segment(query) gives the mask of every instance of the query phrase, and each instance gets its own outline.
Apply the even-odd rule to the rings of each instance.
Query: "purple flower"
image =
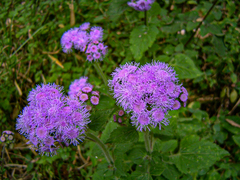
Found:
[[[186,94],[181,94],[180,99],[180,100],[184,102],[187,101],[188,97],[188,95]]]
[[[92,55],[87,55],[87,60],[91,62],[94,58],[93,57]]]
[[[96,96],[92,96],[91,98],[91,102],[94,106],[95,105],[99,104],[99,98]]]
[[[137,129],[141,131],[144,130],[150,126],[156,127],[158,124],[161,130],[161,124],[168,125],[169,123],[167,114],[169,110],[174,110],[179,109],[181,105],[177,99],[186,100],[187,96],[186,92],[179,97],[180,93],[187,90],[180,85],[179,86],[175,71],[167,64],[159,62],[153,62],[150,64],[146,64],[140,67],[138,63],[133,63],[122,65],[118,68],[112,73],[113,79],[109,81],[109,86],[113,92],[114,97],[117,101],[117,104],[121,106],[127,113],[131,113],[132,117],[131,118],[133,125],[137,126]]]
[[[175,110],[179,109],[181,106],[180,102],[177,100],[175,100],[173,105],[172,109]]]
[[[105,55],[107,51],[107,46],[104,46],[104,43],[102,42],[103,34],[103,29],[100,27],[95,26],[90,29],[90,23],[87,22],[82,24],[79,28],[73,28],[69,30],[64,33],[61,39],[61,43],[63,51],[63,52],[68,53],[72,52],[73,48],[82,52],[85,52],[87,56],[87,60],[91,62],[94,60],[96,61],[98,60],[102,60]]]
[[[150,9],[152,7],[150,6],[153,2],[154,3],[155,0],[131,0],[133,1],[129,2],[128,3],[129,6],[134,8],[135,10],[140,11],[146,11]]]
[[[99,96],[99,91],[92,91],[92,94],[96,96]]]
[[[89,37],[91,40],[92,41],[102,41],[103,33],[103,29],[100,27],[94,26],[96,27],[92,27],[90,32]]]
[[[41,154],[50,155],[55,154],[57,149],[59,148],[59,144],[64,144],[67,146],[70,144],[76,145],[80,141],[83,139],[86,126],[89,122],[89,114],[86,106],[77,100],[69,98],[63,95],[62,87],[54,84],[49,84],[45,85],[39,85],[29,93],[28,100],[28,105],[24,108],[22,112],[17,119],[16,129],[28,139],[30,139],[28,143],[33,145],[34,149],[36,149]],[[74,135],[69,136],[69,130],[73,130]],[[80,80],[81,83],[86,83],[86,78]]]
[[[84,101],[83,102],[88,100],[88,95],[84,93],[79,96],[80,101]]]
[[[92,91],[92,87],[86,86],[82,88],[82,91],[86,93],[88,93]]]
[[[84,31],[89,29],[90,27],[90,23],[88,22],[84,23],[78,28],[83,31]]]
[[[68,93],[69,97],[73,99],[82,94],[82,90],[85,86],[86,87],[92,88],[93,86],[89,83],[87,83],[88,77],[80,77],[80,78],[73,81],[69,87],[69,91]]]

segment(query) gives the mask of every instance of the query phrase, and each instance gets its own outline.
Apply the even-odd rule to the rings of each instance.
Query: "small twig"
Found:
[[[191,36],[185,44],[184,47],[186,47],[195,35],[202,24],[204,20],[205,20],[212,10],[214,6],[215,6],[218,1],[219,0],[215,0],[213,3],[213,4],[203,19],[199,24],[197,27],[195,32],[193,32]]]
[[[13,163],[10,157],[7,149],[5,145],[5,151],[10,162]]]
[[[15,164],[5,164],[4,167],[14,167],[23,168],[27,168],[27,165]]]
[[[236,127],[240,128],[240,125],[229,119],[226,119],[227,122],[233,126]]]
[[[87,163],[87,161],[82,155],[80,145],[78,145],[77,148],[80,159],[85,163]]]
[[[87,162],[87,163],[82,165],[82,166],[75,168],[78,170],[79,170],[87,166],[92,164],[92,162]]]
[[[232,113],[240,103],[240,97],[239,99],[236,103],[232,109],[228,114],[229,115],[233,114]]]

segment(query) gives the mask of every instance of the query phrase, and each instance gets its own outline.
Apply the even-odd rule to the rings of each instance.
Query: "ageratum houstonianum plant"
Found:
[[[29,140],[28,144],[32,144],[33,148],[41,154],[44,155],[50,155],[55,154],[57,149],[61,146],[68,146],[71,144],[76,145],[83,140],[85,131],[86,129],[86,125],[90,122],[89,117],[89,113],[84,104],[76,99],[65,96],[62,91],[63,88],[57,85],[53,84],[49,84],[45,85],[39,85],[29,93],[28,98],[28,105],[24,108],[22,112],[19,116],[17,120],[16,129],[22,134]]]
[[[131,2],[128,2],[128,4],[129,6],[134,8],[135,10],[140,11],[146,11],[150,9],[151,8],[151,4],[155,2],[155,0],[131,0]]]
[[[150,63],[140,66],[139,63],[128,63],[117,68],[115,70],[112,74],[113,79],[109,81],[109,85],[117,102],[127,113],[131,113],[132,124],[136,126],[138,131],[149,129],[150,126],[156,127],[158,125],[160,130],[162,125],[162,124],[167,125],[169,124],[168,115],[168,110],[178,110],[181,106],[181,101],[185,107],[188,94],[187,90],[179,83],[176,74],[172,67],[165,63],[159,62],[155,62]]]
[[[95,26],[90,28],[90,23],[86,22],[81,25],[81,26],[77,28],[73,28],[69,30],[64,33],[61,39],[61,43],[63,51],[63,52],[67,53],[71,52],[73,48],[82,52],[85,52],[87,56],[87,60],[91,62],[94,60],[95,61],[102,60],[105,55],[107,51],[107,48],[102,41],[103,35],[103,30],[101,27]]]

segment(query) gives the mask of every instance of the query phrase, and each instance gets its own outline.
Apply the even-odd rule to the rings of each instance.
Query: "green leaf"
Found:
[[[222,117],[221,119],[221,123],[222,127],[226,129],[230,132],[237,135],[238,133],[239,135],[239,128],[234,126],[233,126],[226,121],[224,117],[224,120]],[[240,117],[236,116],[227,116],[226,119],[228,119],[232,121],[237,124],[240,124]]]
[[[235,143],[240,147],[240,135],[233,135],[232,137]]]
[[[175,150],[177,148],[178,144],[177,140],[168,140],[170,141],[162,142],[161,147],[162,145],[161,150],[163,153],[166,152],[170,151],[171,152]]]
[[[121,16],[127,8],[129,8],[129,5],[128,7],[127,3],[129,0],[120,0],[122,1],[116,0],[112,0],[114,1],[111,1],[107,14],[109,15],[110,20],[117,21]]]
[[[114,99],[109,97],[110,96],[101,95],[99,101],[99,103],[96,107],[96,109],[108,109],[113,108],[115,104],[115,100]]]
[[[101,136],[101,140],[105,143],[108,138],[109,138],[109,134],[115,129],[119,126],[118,123],[114,122],[110,120],[107,124],[103,131]]]
[[[224,42],[224,38],[222,37],[213,36],[212,41],[212,42],[214,46],[215,51],[220,57],[221,55],[221,57],[226,55],[226,48]]]
[[[192,59],[187,56],[183,54],[178,54],[174,57],[173,61],[172,59],[169,64],[174,67],[174,69],[178,75],[179,79],[193,79],[201,75],[202,75],[202,73],[195,65]]]
[[[90,119],[91,119],[91,123],[87,126],[94,131],[98,131],[102,129],[102,128],[105,124],[106,122],[109,118],[109,117],[113,111],[115,109],[107,109],[109,110],[100,111],[102,110],[96,111],[96,112],[91,114]]]
[[[190,31],[194,29],[198,26],[199,22],[196,22],[188,21],[186,29],[188,31]]]
[[[143,55],[143,54],[148,48],[152,46],[153,43],[156,39],[156,37],[159,31],[157,27],[153,25],[148,26],[148,27],[144,25],[140,25],[142,26],[138,26],[133,29],[130,35],[130,48],[132,52],[134,57],[136,60],[140,60]]]
[[[215,144],[211,142],[202,140],[203,141],[199,141],[199,137],[195,135],[190,135],[192,136],[187,136],[183,139],[182,140],[180,146],[180,152],[172,157],[172,158],[176,165],[179,170],[184,173],[192,173],[196,172],[201,169],[210,167],[217,161],[229,154],[226,150],[222,149],[218,146]]]
[[[168,179],[171,180],[177,180],[180,175],[180,173],[177,168],[173,165],[172,165],[165,163],[165,169],[163,173],[163,176]]]
[[[235,73],[231,73],[230,77],[233,83],[237,83],[237,75]]]
[[[144,158],[147,154],[146,150],[143,148],[138,147],[133,149],[132,149],[129,154],[129,158],[133,163],[140,164],[145,162],[144,159]]]
[[[159,157],[159,152],[156,152],[156,151],[152,153],[152,159],[150,163],[150,174],[154,176],[160,176],[163,172],[165,170],[165,166],[162,162],[162,160],[160,156]]]
[[[142,172],[136,171],[131,174],[131,179],[134,180],[152,180],[152,179],[151,175],[147,173],[143,174]]]
[[[139,138],[139,137],[138,133],[134,127],[130,126],[131,127],[119,127],[113,131],[110,135],[109,140],[108,138],[107,142],[118,143],[136,142],[137,142]]]
[[[175,48],[175,52],[182,52],[184,49],[184,45],[182,43],[178,44]]]

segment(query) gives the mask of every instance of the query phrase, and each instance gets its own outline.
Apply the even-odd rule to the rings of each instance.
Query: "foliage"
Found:
[[[175,1],[157,0],[147,13],[136,11],[127,5],[128,0],[113,0],[109,1],[99,0],[91,1],[87,0],[75,1],[50,0],[44,1],[12,1],[2,0],[0,4],[1,33],[0,53],[1,68],[0,79],[0,98],[1,132],[8,129],[15,132],[15,140],[13,148],[7,147],[1,141],[1,166],[0,173],[4,179],[47,179],[114,179],[157,179],[161,180],[170,179],[232,179],[237,180],[240,175],[240,155],[239,151],[240,141],[240,126],[239,103],[240,85],[239,78],[240,66],[239,11],[240,3],[236,1],[174,0]],[[85,139],[80,145],[67,147],[58,150],[58,154],[51,157],[41,156],[31,149],[24,138],[15,131],[16,118],[27,103],[26,98],[30,90],[38,84],[52,82],[64,86],[66,93],[71,82],[81,76],[89,76],[89,81],[101,93],[100,102],[92,112],[89,132],[99,137],[113,157],[114,165],[109,164],[100,148],[95,143]],[[190,94],[186,107],[170,113],[170,126],[164,126],[160,131],[157,127],[150,130],[150,151],[146,150],[144,133],[136,131],[129,120],[129,116],[125,115],[122,119],[122,123],[113,122],[113,115],[119,111],[103,79],[103,75],[108,79],[115,68],[128,62],[136,61],[143,64],[156,60],[168,63],[174,67],[181,81]],[[99,64],[102,70],[103,74],[99,75],[99,69],[95,70],[95,65],[86,61],[86,56],[82,53],[77,51],[67,54],[62,52],[60,41],[62,34],[72,27],[76,27],[85,22],[89,22],[93,25],[101,26],[104,30],[103,40],[108,47],[108,54]]]

